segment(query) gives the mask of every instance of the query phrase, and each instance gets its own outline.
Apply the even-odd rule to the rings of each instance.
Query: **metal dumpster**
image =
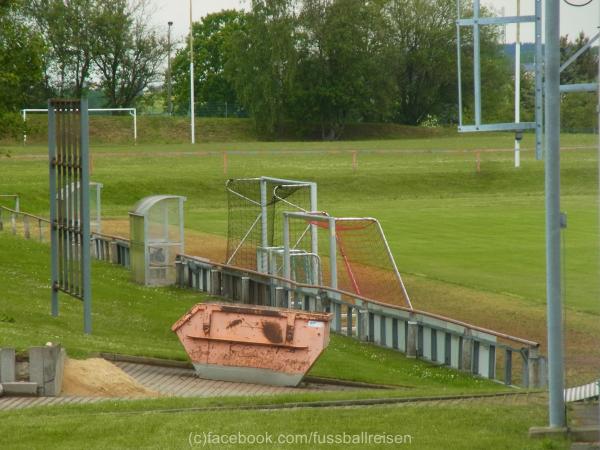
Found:
[[[311,367],[329,343],[329,322],[332,315],[321,313],[310,313],[298,310],[246,305],[237,305],[217,303],[204,303],[196,305],[172,326],[172,330],[177,334],[200,377],[219,380],[286,386],[297,386],[304,375]]]

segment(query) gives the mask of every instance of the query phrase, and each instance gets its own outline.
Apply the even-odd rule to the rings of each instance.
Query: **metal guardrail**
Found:
[[[19,235],[27,239],[37,240],[39,242],[50,242],[50,221],[45,218],[2,206],[0,206],[0,231],[9,231],[14,235]],[[92,256],[97,259],[121,265],[125,267],[129,267],[130,261],[129,240],[123,237],[97,233],[91,233],[91,240]]]
[[[123,237],[99,233],[92,233],[91,236],[92,250],[92,254],[96,259],[109,262],[115,264],[121,265],[127,268],[130,268],[130,243],[128,239]]]
[[[546,359],[540,355],[538,343],[480,327],[431,313],[383,303],[351,293],[322,286],[304,285],[284,278],[237,267],[212,262],[206,259],[187,255],[178,255],[176,262],[177,285],[242,303],[286,307],[312,311],[327,311],[333,314],[331,325],[333,331],[404,353],[409,357],[422,359],[434,364],[443,365],[509,385],[520,385],[526,387],[543,387],[546,383]]]
[[[47,242],[50,238],[50,220],[31,214],[20,211],[16,209],[12,209],[4,206],[0,206],[0,231],[9,230],[15,235],[20,235],[26,239],[34,239],[40,242]]]

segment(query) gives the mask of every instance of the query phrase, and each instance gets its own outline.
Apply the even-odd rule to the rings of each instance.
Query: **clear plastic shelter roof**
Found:
[[[130,222],[130,264],[134,280],[145,285],[163,285],[172,284],[175,279],[175,260],[177,255],[184,252],[184,223],[183,204],[186,198],[182,196],[170,195],[157,195],[144,198],[137,203],[129,214]]]
[[[146,216],[152,207],[164,200],[171,199],[178,199],[182,198],[184,201],[188,200],[184,197],[173,195],[156,195],[152,196],[146,197],[137,202],[134,207],[131,213],[138,215]]]

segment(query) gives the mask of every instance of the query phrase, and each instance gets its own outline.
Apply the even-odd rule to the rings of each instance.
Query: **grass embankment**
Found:
[[[481,151],[481,170],[478,174],[473,149],[511,148],[513,140],[507,135],[476,135],[425,140],[340,142],[336,143],[251,143],[187,145],[94,146],[94,180],[104,183],[103,206],[104,216],[123,218],[135,202],[146,195],[165,193],[186,195],[186,228],[224,236],[227,217],[224,179],[264,175],[314,180],[319,183],[319,208],[336,215],[375,216],[381,221],[415,306],[452,316],[487,327],[545,343],[545,279],[543,163],[534,160],[532,151],[525,151],[521,169],[514,170],[510,151]],[[599,370],[600,350],[593,337],[598,334],[600,312],[598,274],[596,150],[565,151],[562,156],[562,208],[568,213],[569,225],[565,233],[565,256],[567,356],[570,383],[589,380]],[[0,192],[22,194],[22,209],[47,216],[47,167],[43,147],[12,147],[12,157],[0,159]],[[564,147],[593,147],[596,138],[590,135],[564,135]],[[353,171],[351,150],[358,150],[358,169]],[[224,173],[222,150],[228,150],[227,172]],[[531,149],[531,136],[525,136],[524,147]]]
[[[193,305],[207,297],[190,291],[171,288],[147,288],[131,283],[129,271],[106,263],[95,262],[93,269],[93,334],[89,336],[82,335],[82,306],[77,300],[61,295],[60,314],[56,319],[49,316],[49,247],[45,245],[0,233],[0,286],[4,287],[0,299],[0,343],[23,350],[32,345],[42,345],[48,341],[63,343],[71,356],[84,357],[92,352],[102,351],[185,360],[187,355],[169,327]],[[335,335],[328,349],[312,370],[312,375],[408,387],[402,395],[421,395],[434,392],[443,393],[475,391],[485,392],[503,390],[500,385],[481,380],[441,367],[433,367],[424,363],[408,360],[398,353]]]
[[[567,441],[530,440],[527,436],[528,427],[545,421],[545,406],[518,404],[509,405],[474,403],[459,405],[420,405],[342,409],[309,409],[262,411],[221,411],[135,414],[134,410],[143,411],[158,405],[156,400],[151,403],[133,402],[127,407],[122,403],[66,407],[56,407],[6,413],[0,413],[0,428],[5,446],[12,448],[178,448],[203,446],[203,440],[210,432],[213,445],[205,445],[210,448],[230,448],[236,445],[217,445],[215,440],[224,435],[264,436],[269,435],[274,441],[273,445],[243,445],[252,448],[319,448],[318,443],[329,436],[370,434],[400,436],[406,446],[423,449],[472,449],[476,448],[511,449],[568,449]],[[334,444],[326,448],[401,448],[405,445],[359,444]],[[191,401],[165,400],[161,406],[175,408]],[[290,444],[277,439],[291,439]],[[196,404],[207,403],[196,399]]]
[[[147,116],[137,116],[138,144],[165,144],[186,143],[190,141],[190,122],[188,117]],[[245,142],[263,140],[256,132],[252,119],[234,118],[196,118],[197,142]],[[375,139],[426,138],[456,134],[455,129],[430,128],[418,127],[387,123],[359,123],[346,125],[343,135],[344,140]],[[100,144],[134,144],[134,126],[133,117],[126,114],[113,116],[101,115],[90,113],[90,138],[92,142]],[[30,113],[27,117],[27,143],[32,144],[45,144],[47,140],[47,113]],[[283,132],[277,139],[290,140],[304,139],[311,140],[321,140],[319,127],[303,129],[302,134],[292,129]],[[22,136],[12,139],[4,139],[0,143],[8,144],[22,143]]]

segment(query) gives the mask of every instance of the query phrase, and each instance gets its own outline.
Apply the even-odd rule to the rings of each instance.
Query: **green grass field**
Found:
[[[469,322],[545,343],[545,299],[543,163],[534,160],[532,151],[525,151],[521,170],[512,168],[511,139],[506,135],[447,136],[431,139],[335,142],[331,143],[270,142],[119,146],[93,145],[93,180],[104,184],[103,207],[105,217],[125,219],[129,209],[143,196],[166,193],[186,195],[186,229],[225,236],[227,215],[224,183],[227,178],[265,175],[318,181],[320,208],[336,215],[373,216],[381,221],[415,307],[452,316]],[[81,306],[66,298],[60,319],[49,319],[47,247],[0,234],[0,340],[22,348],[58,338],[78,357],[97,350],[180,358],[185,356],[167,326],[200,297],[190,292],[141,288],[128,284],[125,270],[103,264],[94,265],[94,336],[81,335]],[[598,269],[598,191],[596,137],[588,135],[565,135],[562,159],[562,202],[570,223],[564,236],[568,381],[571,385],[598,375],[600,352],[596,341],[600,328]],[[373,409],[378,422],[351,410],[335,416],[352,430],[376,422],[385,430],[400,422],[414,428],[430,449],[447,443],[450,448],[541,448],[542,444],[522,440],[528,426],[545,423],[541,407],[528,405],[512,410],[483,406],[470,412],[457,407],[426,413],[424,408]],[[415,386],[410,390],[398,390],[398,395],[422,395],[428,392],[490,391],[499,388],[452,373],[408,362],[399,355],[336,337],[313,373],[317,375]],[[48,216],[47,165],[44,146],[13,146],[0,149],[11,157],[0,157],[0,194],[19,193],[23,211]],[[277,427],[281,416],[308,429],[324,421],[325,414],[297,411],[281,415],[226,413],[210,416],[215,430],[228,430],[230,420],[239,420],[241,430],[256,429],[257,420],[264,427]],[[60,419],[42,428],[65,444],[79,445],[85,433],[67,436],[66,429],[80,426],[85,419],[69,410],[53,409]],[[168,420],[170,433],[165,438],[147,437],[137,446],[168,446],[196,420],[202,424],[204,416]],[[97,425],[81,428],[91,435],[119,420],[109,414]],[[490,424],[478,429],[462,421],[473,414],[490,418]],[[30,424],[43,423],[43,412],[23,412],[34,420]],[[128,427],[137,427],[144,416],[124,420]],[[116,446],[136,446],[130,435]],[[352,151],[358,151],[358,169],[352,169]],[[16,436],[28,432],[30,425],[18,425]],[[480,149],[481,171],[476,171],[476,151]],[[226,174],[223,165],[223,150],[228,152]],[[496,419],[505,433],[491,426]],[[530,148],[531,136],[526,136],[524,146]],[[433,438],[427,429],[439,430]],[[84,410],[95,414],[97,406]],[[428,420],[417,420],[425,413]]]
[[[3,444],[14,449],[44,448],[107,448],[107,443],[112,448],[179,448],[202,447],[204,434],[221,435],[269,435],[275,440],[273,445],[208,445],[207,448],[299,448],[310,449],[321,447],[303,440],[312,435],[313,439],[326,439],[325,435],[343,434],[358,435],[362,433],[396,435],[405,437],[406,446],[411,448],[440,449],[557,449],[568,448],[566,441],[528,440],[527,433],[529,424],[544,420],[544,406],[482,404],[444,405],[433,407],[427,405],[361,408],[357,409],[307,409],[264,411],[222,411],[166,413],[150,413],[136,414],[123,409],[123,405],[115,403],[109,405],[51,408],[13,413],[0,413],[0,427],[10,431],[3,436]],[[362,445],[334,444],[321,446],[328,448],[401,448],[405,445]],[[281,445],[276,439],[297,439],[296,444]],[[166,407],[182,407],[171,400]],[[131,409],[135,411],[135,402]]]

